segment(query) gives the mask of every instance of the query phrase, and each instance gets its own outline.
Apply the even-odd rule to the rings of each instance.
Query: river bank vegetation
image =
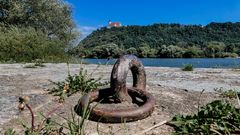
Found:
[[[71,53],[77,56],[83,57],[100,58],[104,58],[117,57],[122,54],[134,54],[140,57],[144,58],[148,57],[171,58],[191,58],[206,57],[210,58],[229,57],[237,57],[240,53],[240,23],[233,23],[229,22],[225,23],[215,23],[213,22],[205,26],[199,25],[164,24],[157,24],[146,26],[134,26],[114,27],[110,28],[104,27],[97,30],[80,42],[79,46],[73,49]]]
[[[66,50],[69,46],[72,40],[75,39],[78,34],[75,30],[74,32],[75,25],[72,19],[71,14],[72,11],[70,6],[62,0],[53,0],[49,1],[43,0],[34,1],[28,0],[2,0],[0,3],[0,62],[31,62],[37,59],[40,59],[44,61],[48,61],[55,62],[64,60],[69,59],[70,56],[66,52]]]

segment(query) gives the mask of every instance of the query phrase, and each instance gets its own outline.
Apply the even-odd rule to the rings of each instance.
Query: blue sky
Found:
[[[234,22],[240,22],[240,0],[65,0],[72,5],[73,9],[73,17],[77,25],[83,36],[85,36],[94,30],[102,26],[106,26],[109,20],[120,22],[124,25],[147,25],[155,23],[170,23],[193,24],[200,24],[205,25],[211,22],[225,22],[229,21]]]

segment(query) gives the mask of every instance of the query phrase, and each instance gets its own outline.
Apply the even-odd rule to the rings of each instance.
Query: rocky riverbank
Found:
[[[206,103],[219,98],[218,94],[214,93],[214,89],[222,88],[227,90],[230,89],[240,89],[240,80],[239,71],[231,69],[221,69],[199,68],[189,72],[183,71],[179,68],[146,67],[147,81],[147,89],[153,94],[156,99],[156,108],[152,116],[144,120],[130,123],[127,123],[122,130],[121,124],[100,124],[99,130],[112,132],[119,130],[119,134],[124,133],[126,129],[128,133],[131,134],[144,129],[164,120],[167,120],[177,113],[187,114],[195,112],[198,104],[200,91],[204,89],[206,92],[201,100],[201,105],[206,104]],[[0,135],[6,127],[18,127],[16,120],[20,115],[17,109],[17,105],[18,97],[22,95],[29,95],[31,99],[31,104],[35,111],[42,111],[44,112],[58,104],[53,100],[57,98],[47,94],[46,90],[53,87],[50,81],[63,81],[66,77],[68,73],[68,68],[67,64],[45,64],[47,67],[25,68],[26,64],[0,64],[0,131]],[[89,65],[69,64],[69,73],[74,74],[78,73],[80,68],[87,69],[90,74],[91,72],[96,79],[101,76],[104,81],[109,81],[112,67],[111,65],[103,65],[99,66],[95,65]],[[75,105],[80,95],[75,95],[67,99],[66,103],[59,112],[63,112],[64,117],[68,115],[70,107]],[[171,132],[171,128],[165,125],[149,132],[149,134],[168,134]],[[96,126],[97,126],[95,122],[89,122],[86,132],[89,133],[95,133]],[[131,74],[130,73],[127,81],[130,86],[132,81]],[[23,117],[29,115],[26,112]],[[21,130],[20,126],[18,129]]]

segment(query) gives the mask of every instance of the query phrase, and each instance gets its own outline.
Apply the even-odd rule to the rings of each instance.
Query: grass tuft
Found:
[[[185,64],[187,65],[183,65],[182,70],[183,71],[193,71],[193,65],[191,64]]]
[[[226,90],[222,87],[218,88],[215,88],[214,91],[218,93],[221,97],[225,98],[236,99],[238,95],[239,97],[240,95],[240,91],[232,89]]]

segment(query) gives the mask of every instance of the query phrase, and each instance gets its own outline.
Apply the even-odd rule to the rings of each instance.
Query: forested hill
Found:
[[[83,55],[89,57],[117,57],[118,54],[114,53],[133,53],[141,57],[225,57],[238,56],[235,54],[239,54],[240,46],[240,22],[236,23],[227,22],[229,23],[211,23],[205,26],[197,25],[164,24],[157,24],[146,26],[128,26],[117,28],[116,27],[110,28],[105,27],[95,31],[85,39],[81,41],[79,45],[75,51],[78,55]]]

